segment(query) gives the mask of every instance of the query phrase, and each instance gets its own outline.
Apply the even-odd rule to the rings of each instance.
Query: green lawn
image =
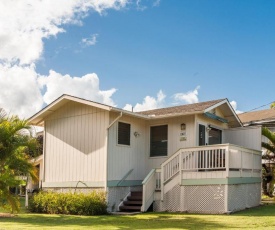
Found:
[[[229,215],[205,215],[185,214],[163,213],[149,213],[134,215],[122,215],[89,216],[48,215],[23,213],[11,218],[0,218],[0,230],[9,229],[72,229],[154,229],[234,229],[275,229],[275,205],[265,205],[260,207],[247,210]]]

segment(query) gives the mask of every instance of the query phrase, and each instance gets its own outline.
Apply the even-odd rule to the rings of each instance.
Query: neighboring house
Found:
[[[261,131],[260,127],[252,127],[244,128],[227,99],[224,99],[141,112],[131,112],[106,105],[67,95],[63,95],[29,119],[30,124],[44,126],[44,164],[42,182],[42,189],[64,192],[71,191],[89,191],[94,189],[107,191],[108,211],[129,210],[145,211],[153,204],[153,211],[183,211],[203,213],[226,213],[259,205],[261,198]]]
[[[32,180],[29,176],[27,179],[27,185],[26,187],[27,191],[32,193],[39,190],[42,186],[42,180],[41,180],[43,177],[43,155],[40,155],[40,156],[33,158],[31,161],[36,168],[37,175],[38,179],[37,181]]]
[[[252,126],[259,125],[267,127],[272,131],[274,132],[275,130],[275,108],[271,109],[261,110],[249,112],[238,114],[238,115],[244,126]]]
[[[270,108],[272,109],[261,110],[243,113],[238,115],[240,116],[239,117],[242,122],[244,126],[260,126],[267,127],[270,131],[275,132],[275,108]],[[265,178],[265,181],[268,181],[268,187],[272,181],[272,177],[269,176],[273,174],[271,173],[274,169],[275,165],[274,159],[270,158],[272,159],[262,159],[262,163],[264,168],[266,172],[266,177],[269,177],[269,179]],[[269,140],[264,136],[262,136],[262,142],[269,142]],[[266,192],[265,190],[268,188],[265,188],[266,185],[263,180],[263,189],[265,194]],[[266,149],[262,149],[263,154],[266,154]]]
[[[259,126],[267,127],[270,131],[275,132],[275,108],[271,108],[273,109],[260,110],[251,112],[241,113],[243,114],[238,114],[241,121],[245,127]],[[268,142],[268,140],[266,137],[262,136],[262,142]],[[263,149],[263,153],[265,153],[265,151],[267,150]],[[269,163],[267,162],[263,161],[266,163]]]

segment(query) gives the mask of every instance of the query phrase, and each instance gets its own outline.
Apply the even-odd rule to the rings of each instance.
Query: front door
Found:
[[[199,125],[199,146],[205,145],[205,126],[200,124]]]

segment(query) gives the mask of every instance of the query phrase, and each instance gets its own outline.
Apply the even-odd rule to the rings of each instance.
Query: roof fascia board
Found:
[[[33,120],[40,116],[42,114],[46,112],[46,111],[49,112],[54,112],[50,110],[52,109],[51,108],[57,104],[62,100],[65,98],[63,97],[67,95],[62,95],[62,96],[58,98],[50,104],[48,105],[44,108],[38,112],[28,119],[28,123],[29,121],[31,124],[32,120]]]
[[[259,124],[260,125],[271,122],[274,122],[275,120],[259,120],[261,121],[256,121],[244,122],[244,124],[250,124],[248,125],[253,124]]]
[[[83,99],[82,99],[68,95],[62,95],[62,96],[58,98],[50,104],[28,119],[28,120],[30,123],[35,119],[41,115],[46,112],[51,112],[49,113],[56,111],[50,109],[52,108],[59,103],[64,100],[72,101],[87,105],[93,106],[104,110],[110,111],[112,107],[110,106],[105,105],[97,103]],[[37,124],[44,120],[44,118],[42,118],[39,122],[35,123]]]
[[[112,106],[111,111],[117,112],[121,112],[126,115],[132,116],[145,119],[150,119],[150,117],[146,115],[139,114],[125,110],[113,107]]]
[[[105,110],[110,111],[112,107],[110,106],[101,104],[94,102],[88,100],[82,99],[75,97],[67,95],[66,94],[66,99],[68,99],[75,102],[81,103],[87,105],[88,105],[99,108]]]
[[[225,98],[224,100],[217,103],[211,106],[204,110],[204,113],[208,112],[214,109],[223,104],[227,102],[227,101]]]
[[[111,111],[120,112],[121,112],[126,115],[133,116],[135,117],[144,119],[149,120],[160,119],[176,117],[183,116],[199,114],[203,114],[203,111],[191,112],[185,113],[181,113],[169,115],[155,116],[145,115],[139,114],[132,112],[116,108],[113,107]]]
[[[199,114],[203,114],[203,111],[198,111],[194,112],[181,113],[169,115],[153,116],[149,116],[149,118],[153,120],[154,119],[158,119],[169,118],[182,116],[193,115]]]
[[[226,103],[236,119],[240,125],[240,126],[244,126],[243,125],[236,113],[227,99],[224,99],[224,100],[206,109],[204,112],[208,112],[215,108],[216,108],[221,105],[225,103]]]

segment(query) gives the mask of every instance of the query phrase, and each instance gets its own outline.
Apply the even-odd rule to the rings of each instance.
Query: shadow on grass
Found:
[[[235,217],[248,217],[244,219],[257,222],[258,219],[264,216],[269,218],[275,216],[275,205],[266,205],[250,209],[229,215],[204,215],[192,214],[170,213],[147,213],[135,215],[116,215],[94,216],[82,216],[60,215],[34,214],[20,214],[13,218],[0,218],[0,230],[2,226],[14,227],[15,226],[22,229],[32,228],[51,229],[61,228],[64,229],[78,229],[82,228],[95,229],[189,229],[220,229],[237,228]]]
[[[19,227],[24,228],[48,228],[59,227],[71,229],[83,228],[87,227],[90,229],[216,229],[214,228],[224,229],[228,227],[224,224],[213,222],[204,218],[200,218],[190,215],[177,214],[159,213],[146,214],[123,216],[114,215],[100,216],[94,216],[90,217],[82,216],[49,215],[39,215],[29,214],[19,215],[13,218],[1,218],[0,222],[0,226],[6,223],[7,227],[11,223]]]
[[[270,216],[274,217],[275,215],[275,204],[263,204],[263,205],[256,207],[252,208],[237,212],[231,214],[231,215],[236,216],[256,216],[254,217],[261,216]]]

